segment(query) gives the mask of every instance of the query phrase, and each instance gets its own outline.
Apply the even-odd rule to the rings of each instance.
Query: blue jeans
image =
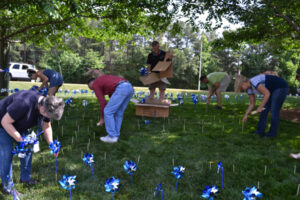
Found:
[[[130,100],[134,93],[134,92],[133,88],[129,82],[123,82],[118,85],[115,90],[106,106],[105,105],[104,112],[105,127],[109,136],[114,137],[119,137],[123,116],[123,114]]]
[[[0,174],[3,187],[6,190],[10,190],[12,178],[12,160],[13,156],[12,152],[13,148],[13,141],[14,139],[2,128],[0,128]],[[20,158],[21,177],[20,178],[21,180],[26,181],[30,179],[31,173],[32,154],[31,150],[30,152],[28,152],[24,158]],[[8,175],[10,177],[8,182],[7,179]]]
[[[265,106],[265,110],[261,112],[260,117],[257,128],[256,133],[263,135],[265,134],[266,125],[267,123],[268,114],[271,110],[271,126],[269,131],[267,135],[273,137],[277,136],[277,132],[280,120],[280,111],[284,101],[285,100],[289,90],[289,88],[279,88],[272,92],[270,98]]]

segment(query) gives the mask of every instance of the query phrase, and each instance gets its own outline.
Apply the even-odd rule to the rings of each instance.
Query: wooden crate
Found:
[[[136,104],[136,115],[139,116],[156,117],[168,117],[169,115],[169,110],[170,106],[166,105],[147,104],[138,104],[140,103]]]

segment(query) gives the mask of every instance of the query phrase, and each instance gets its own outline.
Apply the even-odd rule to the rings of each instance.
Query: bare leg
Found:
[[[153,89],[149,89],[150,91],[150,99],[154,99],[155,89],[154,87]]]
[[[160,101],[163,101],[165,98],[165,90],[164,89],[160,89]]]
[[[216,91],[215,93],[217,98],[217,102],[219,107],[222,107],[221,98],[221,92],[220,91]]]
[[[53,87],[52,87],[48,89],[48,95],[51,96],[55,96],[56,92],[57,92],[59,87],[57,86]]]

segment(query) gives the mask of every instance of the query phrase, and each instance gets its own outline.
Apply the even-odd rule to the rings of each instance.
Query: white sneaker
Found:
[[[165,83],[166,84],[170,85],[170,83],[167,78],[161,78],[161,81]]]
[[[290,156],[291,157],[295,159],[300,159],[300,153],[296,154],[291,153]]]
[[[100,140],[107,143],[116,143],[118,141],[118,137],[112,137],[108,135],[104,137],[100,137]]]

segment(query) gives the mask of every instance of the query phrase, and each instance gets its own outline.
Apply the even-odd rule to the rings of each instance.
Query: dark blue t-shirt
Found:
[[[38,100],[42,95],[36,91],[30,90],[25,90],[13,94],[7,97],[0,101],[0,121],[1,121],[4,115],[8,112],[8,113],[14,121],[13,125],[19,133],[26,131],[26,130],[35,126],[43,120],[43,121],[48,122],[51,120],[43,117],[38,110]],[[1,123],[0,122],[0,127],[2,127]]]
[[[279,88],[288,88],[288,86],[287,82],[283,79],[277,76],[261,74],[262,75],[258,75],[250,79],[250,82],[253,87],[253,89],[251,88],[247,90],[247,93],[250,94],[258,93],[257,90],[259,84],[263,84],[270,92],[271,93],[275,90]]]

